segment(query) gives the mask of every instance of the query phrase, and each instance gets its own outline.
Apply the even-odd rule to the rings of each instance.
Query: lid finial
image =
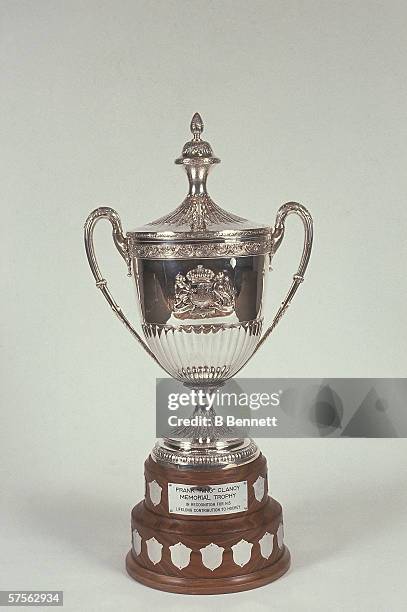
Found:
[[[193,116],[191,121],[190,128],[192,134],[193,134],[195,142],[200,140],[201,133],[203,132],[204,128],[204,124],[201,116],[197,111]]]
[[[192,164],[198,164],[207,166],[218,163],[220,160],[213,155],[213,151],[211,145],[200,138],[204,128],[204,124],[201,116],[197,111],[193,116],[190,124],[190,128],[193,138],[184,145],[181,157],[177,158],[175,162],[177,164],[183,164],[184,166]]]

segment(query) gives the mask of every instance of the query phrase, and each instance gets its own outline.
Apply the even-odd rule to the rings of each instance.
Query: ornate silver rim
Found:
[[[252,461],[258,457],[260,453],[259,449],[253,440],[245,439],[239,448],[233,449],[226,448],[222,450],[215,448],[206,449],[194,448],[187,450],[179,448],[172,448],[164,445],[165,441],[161,440],[157,442],[152,451],[151,456],[154,461],[161,464],[170,464],[180,466],[199,468],[204,469],[221,467],[225,469],[248,463]]]
[[[256,241],[229,241],[221,243],[181,243],[177,244],[161,243],[141,243],[129,236],[129,253],[131,257],[154,259],[173,259],[227,257],[262,255],[271,253],[272,249],[272,240],[270,237]]]

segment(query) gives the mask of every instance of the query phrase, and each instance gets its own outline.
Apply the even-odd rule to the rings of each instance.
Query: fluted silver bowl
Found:
[[[262,308],[267,264],[265,255],[259,256],[197,260],[151,260],[134,258],[133,263],[141,311],[142,327],[147,345],[164,369],[173,377],[186,383],[222,381],[232,377],[251,357],[260,339],[262,328]]]

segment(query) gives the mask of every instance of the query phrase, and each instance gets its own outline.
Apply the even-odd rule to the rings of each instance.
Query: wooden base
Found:
[[[126,557],[126,567],[130,576],[149,587],[171,592],[193,594],[215,594],[242,591],[258,587],[277,579],[289,569],[290,555],[283,542],[282,510],[280,504],[267,495],[267,470],[265,458],[261,456],[248,464],[228,469],[195,470],[157,464],[150,458],[145,462],[146,496],[132,511],[132,549]],[[224,511],[208,515],[183,515],[170,510],[168,494],[169,487],[193,485],[198,491],[217,485],[224,485],[224,491],[232,485],[242,483],[246,493],[245,510],[237,511],[238,505],[230,506],[235,512]]]
[[[261,587],[277,579],[287,572],[290,566],[290,553],[285,546],[283,554],[278,561],[271,565],[255,572],[238,576],[223,578],[182,578],[164,575],[160,575],[158,580],[155,572],[146,569],[139,565],[134,559],[130,550],[126,557],[126,568],[129,575],[136,580],[146,586],[156,589],[173,593],[198,595],[205,594],[223,594],[243,591]]]

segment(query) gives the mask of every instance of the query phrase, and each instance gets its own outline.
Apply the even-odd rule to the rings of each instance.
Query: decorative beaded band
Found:
[[[217,243],[180,243],[176,244],[162,243],[141,243],[130,238],[128,242],[129,254],[133,257],[155,259],[200,258],[225,257],[259,255],[270,253],[272,248],[272,242],[271,238],[267,237],[257,241],[237,241]]]

